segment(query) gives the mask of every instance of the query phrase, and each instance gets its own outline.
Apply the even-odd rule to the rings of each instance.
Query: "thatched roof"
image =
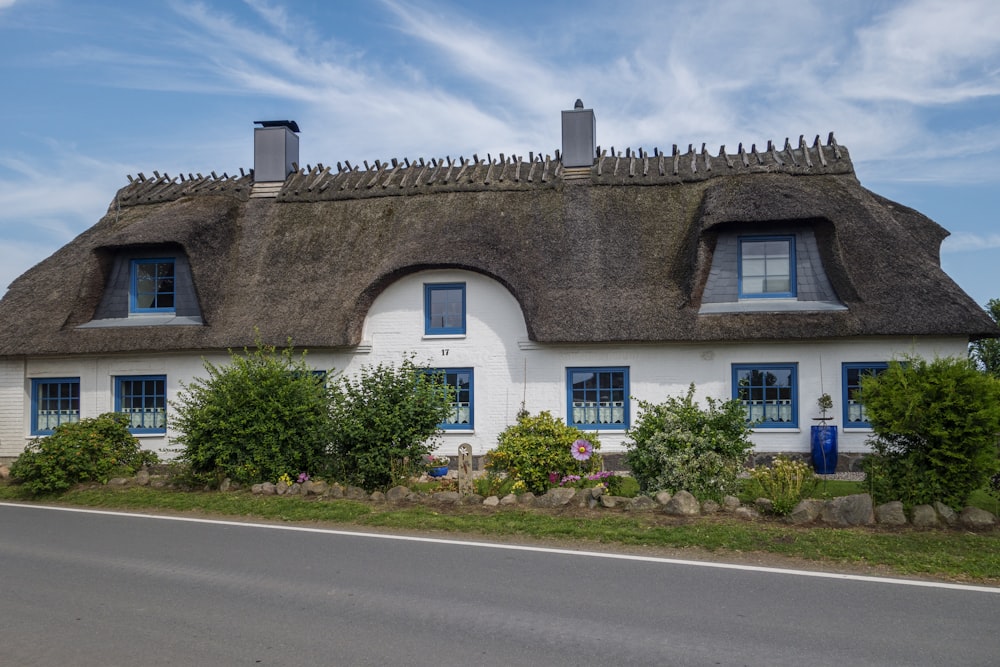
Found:
[[[940,269],[939,247],[948,232],[918,212],[875,195],[857,182],[847,149],[829,141],[733,153],[696,151],[600,157],[590,169],[568,169],[547,157],[377,163],[367,168],[309,166],[288,177],[275,198],[251,198],[252,175],[137,178],[118,192],[107,214],[96,225],[16,280],[0,303],[0,356],[220,349],[250,345],[257,326],[266,342],[312,348],[357,346],[368,307],[384,288],[403,275],[426,268],[455,267],[483,273],[505,285],[521,305],[531,339],[540,342],[649,342],[808,339],[859,336],[959,335],[975,338],[1000,334],[986,314]],[[698,314],[718,234],[777,223],[807,225],[815,235],[825,272],[844,311]],[[188,256],[203,325],[79,327],[94,319],[117,254],[176,248]]]

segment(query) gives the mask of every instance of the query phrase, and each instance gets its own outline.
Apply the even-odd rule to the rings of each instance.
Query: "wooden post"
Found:
[[[459,493],[465,495],[474,493],[472,470],[472,446],[468,443],[462,443],[458,449],[458,467],[457,465]]]

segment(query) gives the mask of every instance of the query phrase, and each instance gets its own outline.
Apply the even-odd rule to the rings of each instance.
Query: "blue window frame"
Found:
[[[131,311],[138,313],[175,312],[175,260],[171,258],[160,258],[158,259],[136,259],[131,261],[130,303]]]
[[[120,376],[115,378],[115,411],[125,414],[130,418],[129,430],[133,433],[166,433],[166,376]]]
[[[629,369],[625,367],[577,367],[567,369],[567,424],[588,429],[625,430],[629,427]]]
[[[882,362],[873,362],[869,363],[846,363],[842,364],[843,416],[843,423],[845,428],[871,428],[864,406],[861,402],[861,379],[867,375],[876,376],[888,369],[888,363]]]
[[[466,283],[438,283],[424,285],[425,334],[429,335],[466,334]]]
[[[797,383],[797,364],[734,364],[732,368],[733,378],[733,397],[743,403],[747,421],[756,428],[798,428]]]
[[[444,384],[452,389],[452,413],[438,426],[444,430],[469,430],[474,429],[474,370],[470,368],[439,368],[426,371],[438,376]]]
[[[796,296],[795,249],[795,241],[793,236],[755,236],[739,238],[738,258],[739,274],[739,298],[786,298]]]
[[[80,418],[80,378],[32,379],[31,408],[31,435],[50,435],[59,424],[78,422]]]

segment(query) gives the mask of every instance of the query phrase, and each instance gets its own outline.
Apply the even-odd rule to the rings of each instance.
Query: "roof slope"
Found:
[[[407,273],[434,267],[458,267],[486,274],[504,284],[521,304],[531,339],[544,343],[754,340],[893,335],[997,336],[998,330],[984,312],[940,269],[938,251],[947,232],[923,215],[871,193],[857,182],[848,153],[831,139],[828,143],[745,152],[645,154],[598,158],[589,170],[568,170],[549,158],[377,164],[367,169],[310,167],[289,176],[276,199],[251,198],[252,177],[139,178],[120,190],[107,214],[93,227],[16,280],[0,303],[0,356],[217,349],[252,345],[255,326],[266,342],[314,348],[358,345],[368,307],[386,286]],[[700,297],[718,233],[784,221],[811,225],[818,240],[824,268],[846,311],[699,315]],[[178,246],[188,257],[205,325],[77,328],[93,318],[116,253]]]

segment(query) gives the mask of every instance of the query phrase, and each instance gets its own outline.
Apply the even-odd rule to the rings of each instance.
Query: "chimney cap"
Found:
[[[574,109],[582,109],[585,107],[582,101],[583,100],[578,98],[575,103],[574,105]]]
[[[260,121],[254,121],[254,124],[258,124],[265,128],[272,127],[285,127],[295,133],[299,133],[300,130],[296,122],[292,120],[264,120]]]

